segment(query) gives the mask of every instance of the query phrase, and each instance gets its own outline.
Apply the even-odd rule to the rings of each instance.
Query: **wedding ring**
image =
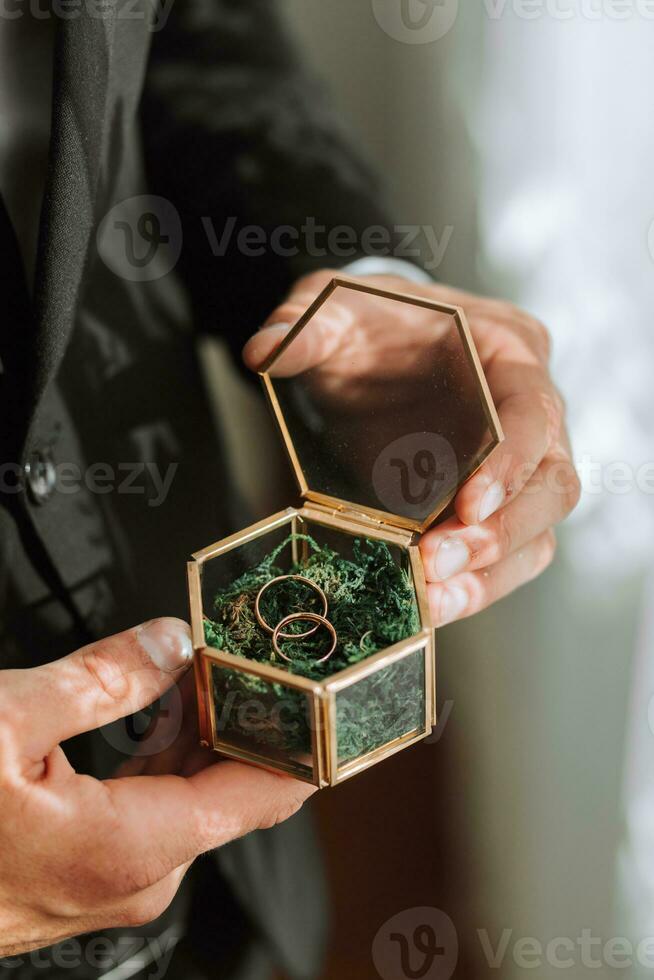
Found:
[[[337,633],[332,623],[322,615],[310,612],[297,612],[289,615],[285,617],[278,623],[273,632],[272,643],[274,651],[283,659],[292,664],[291,660],[281,649],[278,642],[279,638],[289,638],[297,639],[307,634],[286,634],[281,631],[283,627],[293,622],[300,620],[308,620],[318,624],[312,628],[312,632],[316,630],[322,625],[329,631],[332,637],[332,642],[328,652],[314,662],[317,664],[323,663],[332,655],[336,648],[337,642]]]
[[[323,590],[314,582],[304,576],[288,574],[273,578],[262,586],[256,597],[254,610],[257,621],[262,628],[268,633],[272,635],[275,631],[264,619],[260,609],[260,604],[261,598],[266,589],[278,582],[289,579],[300,581],[317,592],[321,598],[323,607],[322,613],[322,617],[326,616],[328,609],[328,602],[327,597]],[[295,634],[289,634],[279,633],[278,636],[282,639],[296,639],[308,637],[314,633],[319,629],[320,622],[307,631]]]

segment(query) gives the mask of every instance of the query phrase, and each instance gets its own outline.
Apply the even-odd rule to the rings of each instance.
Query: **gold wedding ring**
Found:
[[[288,662],[292,663],[291,659],[280,648],[278,639],[292,638],[296,639],[308,635],[304,633],[292,634],[283,633],[282,628],[290,623],[301,620],[305,620],[317,623],[310,632],[314,632],[322,625],[328,630],[332,637],[332,642],[328,652],[314,662],[318,664],[323,663],[333,654],[337,644],[337,636],[335,628],[330,621],[320,614],[309,612],[300,612],[288,615],[279,622],[273,631],[272,642],[273,648],[280,657]]]
[[[328,602],[326,594],[316,583],[301,575],[288,574],[275,577],[263,585],[256,597],[254,610],[257,621],[262,628],[269,634],[275,634],[282,639],[296,639],[305,638],[316,632],[328,611]],[[260,609],[260,601],[265,590],[276,583],[289,579],[300,581],[317,592],[321,598],[323,607],[322,614],[318,623],[307,631],[301,633],[289,634],[278,632],[280,624],[274,629],[265,621]],[[316,614],[300,613],[301,618],[311,619]]]

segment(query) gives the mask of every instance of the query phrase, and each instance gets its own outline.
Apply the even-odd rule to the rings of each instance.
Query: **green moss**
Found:
[[[367,539],[354,539],[351,558],[345,558],[305,534],[288,535],[266,558],[216,595],[211,618],[204,621],[207,644],[256,661],[274,663],[278,668],[319,681],[417,632],[421,627],[410,575],[395,562],[386,543]],[[420,656],[387,668],[339,696],[337,705],[339,761],[356,757],[420,724],[424,685],[415,671],[422,671]],[[245,673],[215,670],[214,694],[225,731],[274,750],[310,752],[311,741],[305,696],[280,684],[270,683]],[[283,650],[293,663],[289,664],[274,655],[270,636],[257,623],[254,612],[255,597],[263,584],[282,574],[300,574],[319,585],[328,597],[328,616],[339,636],[336,650],[326,663],[315,663],[332,640],[324,628],[309,637],[283,641]],[[305,584],[290,579],[268,589],[262,598],[261,612],[271,626],[293,611],[322,611],[319,596]],[[277,564],[281,554],[294,542],[305,542],[304,557],[285,568]],[[290,626],[288,632],[304,631],[311,625],[301,621]],[[227,702],[231,706],[227,716],[221,709]]]

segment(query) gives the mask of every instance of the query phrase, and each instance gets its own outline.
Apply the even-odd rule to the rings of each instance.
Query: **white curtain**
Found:
[[[651,321],[654,304],[654,134],[650,106],[654,89],[654,22],[639,12],[646,4],[561,0],[557,3],[461,2],[453,29],[435,43],[407,44],[384,33],[367,2],[288,0],[291,15],[315,63],[332,79],[345,118],[349,116],[391,181],[401,221],[454,227],[439,276],[453,283],[511,298],[545,320],[554,335],[554,372],[568,402],[573,438],[585,490],[581,506],[560,534],[561,554],[546,576],[486,613],[441,633],[439,675],[441,696],[453,702],[442,745],[455,762],[448,800],[460,813],[461,861],[468,883],[455,919],[476,978],[489,972],[478,930],[496,947],[505,929],[512,930],[501,969],[487,973],[508,980],[525,975],[513,956],[515,942],[532,937],[544,948],[538,979],[561,976],[562,947],[548,958],[547,943],[559,937],[576,948],[568,976],[613,976],[609,941],[623,934],[634,944],[632,976],[652,972],[638,966],[637,944],[654,933],[654,664],[653,584],[654,512],[652,453],[654,338]],[[598,967],[589,965],[581,947],[585,929],[600,940]]]
[[[631,679],[624,740],[618,727],[622,712],[605,709],[623,690],[589,685],[601,699],[595,718],[597,726],[613,721],[616,744],[624,744],[625,772],[620,807],[603,802],[619,821],[595,858],[609,863],[618,837],[618,873],[614,892],[605,898],[617,916],[603,919],[604,939],[625,934],[632,944],[633,975],[652,973],[654,958],[638,945],[654,935],[654,624],[652,617],[653,583],[643,584],[646,571],[653,568],[654,508],[651,474],[654,410],[654,331],[654,254],[651,228],[654,217],[654,137],[650,107],[654,83],[654,23],[639,16],[635,3],[627,20],[588,20],[578,4],[570,21],[545,15],[539,21],[526,21],[511,13],[484,23],[484,79],[466,114],[480,160],[480,213],[482,280],[496,288],[498,280],[521,304],[539,314],[551,328],[555,339],[554,371],[568,401],[576,453],[586,488],[581,507],[566,530],[566,558],[575,573],[570,578],[577,610],[605,622],[607,605],[617,645],[595,647],[595,670],[609,681],[618,665]],[[588,744],[588,767],[607,795],[619,786],[601,753],[602,738]],[[563,799],[558,833],[574,832],[575,808],[567,814]],[[580,667],[574,652],[559,679],[562,686]],[[594,642],[593,626],[579,636],[583,645]],[[596,879],[589,877],[587,908]]]

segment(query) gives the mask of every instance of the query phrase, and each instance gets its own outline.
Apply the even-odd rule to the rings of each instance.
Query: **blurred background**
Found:
[[[554,374],[566,398],[584,494],[580,508],[560,532],[558,559],[545,576],[481,616],[438,632],[438,683],[441,723],[432,738],[313,801],[326,851],[332,899],[332,929],[325,980],[515,977],[649,976],[654,970],[654,624],[653,614],[654,468],[652,461],[654,258],[654,140],[649,103],[654,86],[654,4],[644,0],[486,0],[473,4],[442,0],[282,0],[305,57],[331,89],[335,106],[353,137],[386,178],[396,223],[430,225],[444,250],[435,278],[458,286],[511,299],[544,320],[554,336]],[[295,501],[295,492],[263,404],[235,375],[220,346],[206,347],[208,370],[222,377],[215,394],[217,410],[240,403],[249,420],[248,434],[226,432],[243,494],[260,517]],[[416,950],[412,972],[391,973],[384,951],[390,921],[396,916],[409,941],[436,914],[447,953],[431,964]]]

